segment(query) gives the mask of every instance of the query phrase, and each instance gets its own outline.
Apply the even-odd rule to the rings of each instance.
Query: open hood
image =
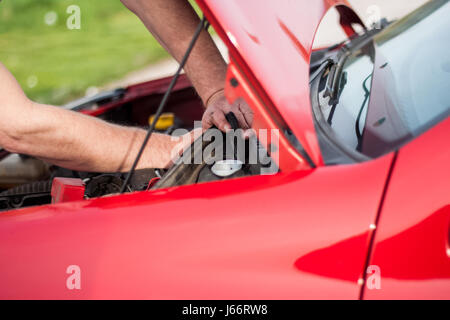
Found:
[[[345,32],[349,35],[355,34],[351,23],[363,24],[350,8],[347,0],[282,0],[278,1],[262,0],[197,0],[197,2],[230,50],[231,59],[245,65],[252,74],[248,79],[254,80],[252,85],[260,86],[272,103],[279,114],[301,143],[310,161],[316,166],[324,164],[322,158],[314,126],[309,91],[309,67],[314,38],[320,22],[329,9],[333,7],[337,8],[341,16],[340,22]]]

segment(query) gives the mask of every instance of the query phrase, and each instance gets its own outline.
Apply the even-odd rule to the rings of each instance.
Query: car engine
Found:
[[[243,141],[243,137],[223,133],[219,145],[224,147],[209,150],[208,147],[215,141],[210,138],[204,139],[208,134],[207,130],[183,155],[170,169],[156,169],[136,170],[127,186],[126,192],[137,192],[238,178],[260,174],[264,172],[277,172],[278,168],[271,160],[268,154],[254,138]],[[8,154],[3,151],[0,157],[0,211],[5,211],[33,206],[45,205],[55,202],[52,192],[52,187],[56,178],[75,179],[83,185],[84,191],[82,199],[91,199],[120,193],[128,173],[82,172],[74,171],[48,164],[43,161],[22,155]],[[200,120],[203,112],[203,106],[190,84],[175,91],[167,108],[167,112],[158,121],[157,132],[171,134],[178,129],[192,130],[194,121]],[[155,94],[144,95],[130,102],[116,102],[117,106],[95,116],[113,123],[130,126],[148,127],[160,98],[162,89]],[[93,99],[94,103],[90,104],[84,100],[82,106],[75,104],[74,111],[97,110],[111,101],[100,101]],[[244,145],[245,149],[236,152],[238,144]],[[203,160],[196,161],[199,157]]]

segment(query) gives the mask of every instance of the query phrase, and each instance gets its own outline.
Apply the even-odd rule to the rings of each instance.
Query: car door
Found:
[[[449,237],[450,215],[450,150],[449,146],[450,130],[450,117],[400,150],[390,179],[374,239],[373,251],[370,261],[370,272],[364,294],[364,299],[448,299],[450,295],[450,260]]]

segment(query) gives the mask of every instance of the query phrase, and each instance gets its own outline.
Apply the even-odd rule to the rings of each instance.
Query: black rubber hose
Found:
[[[51,193],[52,181],[39,181],[41,182],[36,182],[29,184],[22,185],[5,191],[0,193],[0,196],[6,197],[15,196],[23,196],[33,194],[43,194],[47,193],[49,194]]]
[[[234,130],[238,130],[239,128],[239,123],[234,113],[232,112],[229,113],[225,115],[226,119],[231,126],[232,129]]]

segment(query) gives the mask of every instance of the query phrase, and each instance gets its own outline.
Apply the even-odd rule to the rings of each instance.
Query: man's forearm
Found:
[[[9,151],[26,154],[49,161],[54,164],[75,170],[97,172],[106,172],[125,171],[129,170],[144,140],[146,131],[136,128],[128,128],[114,125],[98,119],[56,107],[37,104],[29,100],[24,94],[17,82],[0,62],[0,124],[0,145]],[[169,136],[154,134],[149,142],[138,168],[163,168],[170,164],[173,149],[179,143]]]
[[[123,3],[138,16],[159,41],[171,54],[176,59],[180,61],[185,53],[192,38],[199,21],[198,17],[190,5],[187,0],[122,0]],[[197,42],[186,65],[185,71],[205,104],[214,93],[224,87],[227,66],[220,53],[208,33],[204,31]]]
[[[27,113],[35,118],[24,125],[20,125],[15,129],[14,134],[9,136],[10,142],[8,144],[10,151],[31,155],[57,165],[74,170],[97,172],[112,172],[129,170],[145,138],[146,131],[141,129],[123,127],[111,124],[95,118],[50,106],[35,104]],[[153,134],[137,168],[164,168],[171,163],[172,149],[179,143],[167,135]]]
[[[83,171],[102,172],[128,171],[132,164],[145,138],[146,131],[138,128],[130,128],[114,125],[92,117],[46,105],[33,104],[32,110],[28,111],[34,119],[21,126],[16,130],[13,144],[15,152],[28,154],[66,168]],[[153,134],[137,168],[164,168],[170,164],[172,152],[178,142],[167,135]]]

